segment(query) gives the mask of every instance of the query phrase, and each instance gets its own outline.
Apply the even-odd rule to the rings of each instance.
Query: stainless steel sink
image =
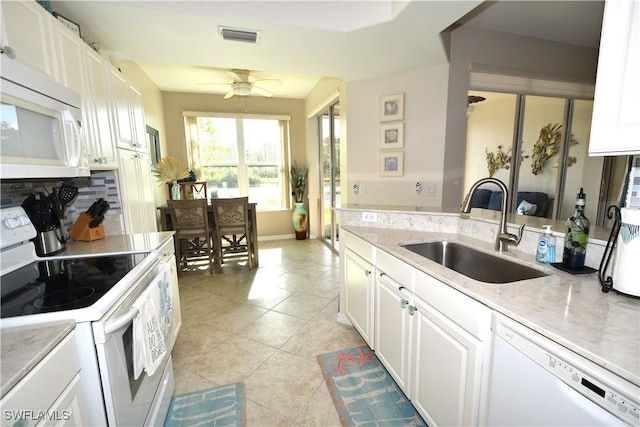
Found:
[[[476,280],[489,283],[507,283],[547,276],[548,274],[540,270],[479,251],[472,248],[455,242],[443,241],[430,242],[411,244],[401,244],[401,246],[413,252],[438,263],[461,274]]]

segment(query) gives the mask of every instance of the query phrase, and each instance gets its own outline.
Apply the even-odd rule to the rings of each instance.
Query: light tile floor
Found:
[[[339,426],[340,422],[316,358],[318,354],[366,344],[354,328],[336,322],[338,306],[339,280],[338,256],[318,240],[290,240],[260,242],[260,266],[249,272],[244,265],[230,263],[225,265],[221,274],[210,275],[206,272],[187,272],[179,280],[183,324],[173,352],[177,394],[243,381],[246,391],[246,420],[248,426]]]

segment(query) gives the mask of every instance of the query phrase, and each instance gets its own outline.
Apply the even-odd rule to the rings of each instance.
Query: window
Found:
[[[289,189],[287,177],[283,172],[287,170],[285,161],[288,157],[288,128],[289,118],[281,116],[262,116],[185,113],[186,132],[189,142],[190,163],[199,181],[206,181],[212,197],[229,197],[248,196],[251,203],[256,202],[259,210],[273,210],[286,208],[289,203]]]

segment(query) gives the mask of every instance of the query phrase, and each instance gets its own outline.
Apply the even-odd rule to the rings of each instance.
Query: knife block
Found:
[[[82,212],[70,230],[69,234],[75,241],[92,241],[105,238],[105,234],[103,224],[99,224],[97,227],[89,228],[89,224],[93,218],[85,212]]]

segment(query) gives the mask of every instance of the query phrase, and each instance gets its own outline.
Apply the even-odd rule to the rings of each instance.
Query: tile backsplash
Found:
[[[80,213],[86,211],[92,203],[101,198],[107,201],[110,206],[105,217],[105,234],[121,234],[123,229],[122,222],[122,212],[115,175],[117,171],[93,171],[89,177],[63,179],[34,179],[4,180],[0,182],[0,207],[20,206],[29,195],[39,193],[50,194],[53,188],[64,184],[76,186],[79,190],[77,198],[65,208],[65,226],[69,229],[78,217]]]

